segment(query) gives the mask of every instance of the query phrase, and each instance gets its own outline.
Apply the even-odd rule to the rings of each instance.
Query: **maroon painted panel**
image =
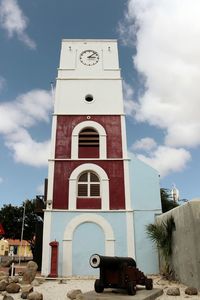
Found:
[[[110,205],[110,209],[125,209],[125,200],[124,181],[123,160],[116,160],[112,161],[106,160],[90,160],[90,163],[94,163],[104,169],[109,179],[109,187],[110,195],[109,193]],[[68,201],[69,185],[69,181],[70,175],[75,168],[82,164],[88,161],[84,161],[78,160],[80,161],[55,161],[54,177],[53,200],[53,208],[62,209],[68,209]]]
[[[81,158],[99,158],[99,148],[98,146],[96,147],[79,147],[79,152],[78,157]]]
[[[77,198],[77,209],[101,209],[101,198]]]
[[[81,122],[88,121],[87,116],[76,116],[59,115],[57,118],[56,142],[55,155],[56,158],[71,158],[71,138],[72,132],[75,126]],[[122,158],[122,148],[121,129],[121,125],[120,116],[116,115],[112,116],[104,116],[92,115],[90,120],[97,122],[103,126],[106,132],[107,136],[107,154],[108,158]]]

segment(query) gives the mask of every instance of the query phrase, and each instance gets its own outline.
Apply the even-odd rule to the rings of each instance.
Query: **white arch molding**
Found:
[[[82,172],[87,171],[92,171],[98,174],[98,175],[100,179],[101,199],[101,209],[104,210],[109,210],[109,180],[107,175],[105,171],[99,166],[95,164],[87,163],[86,163],[79,166],[75,169],[73,171],[70,176],[69,181],[69,198],[68,196],[69,202],[69,210],[76,210],[77,190],[77,181],[78,177]]]
[[[103,159],[107,158],[107,154],[106,137],[106,132],[103,126],[100,124],[94,121],[84,121],[75,126],[75,127],[72,132],[71,145],[71,159],[78,159],[78,140],[79,132],[83,129],[87,127],[91,127],[95,129],[99,134],[99,158]]]
[[[94,223],[100,226],[102,229],[104,233],[105,237],[105,255],[112,256],[114,256],[115,251],[114,250],[114,246],[115,240],[113,230],[111,226],[107,220],[101,216],[100,215],[92,214],[83,214],[74,218],[70,221],[65,229],[64,233],[63,244],[63,263],[62,276],[71,276],[72,274],[72,262],[73,258],[72,247],[73,235],[75,230],[80,224],[87,223]]]

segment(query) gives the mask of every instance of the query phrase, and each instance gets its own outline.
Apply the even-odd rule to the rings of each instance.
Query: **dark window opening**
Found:
[[[79,134],[79,146],[82,147],[95,147],[99,146],[99,135],[97,131],[95,129],[91,128],[84,128]]]
[[[90,172],[85,172],[81,174],[78,180],[78,197],[100,197],[100,181],[98,177],[95,173],[88,171]]]
[[[91,95],[87,95],[86,94],[85,99],[87,102],[92,102],[93,100],[93,96]]]

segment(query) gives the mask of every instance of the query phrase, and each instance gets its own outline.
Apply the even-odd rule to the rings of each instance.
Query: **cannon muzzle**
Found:
[[[100,261],[101,263],[100,255],[96,254],[95,254],[90,257],[90,261],[89,261],[91,266],[94,268],[96,268],[100,267]]]
[[[90,257],[90,263],[91,267],[95,268],[99,268],[103,266],[103,267],[107,266],[108,267],[118,267],[123,264],[127,264],[125,265],[130,266],[136,267],[136,263],[134,259],[130,257],[118,257],[102,256],[98,254],[95,254]]]

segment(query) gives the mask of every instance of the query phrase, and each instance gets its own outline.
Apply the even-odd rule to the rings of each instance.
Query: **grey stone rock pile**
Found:
[[[43,295],[33,290],[33,286],[37,286],[44,281],[39,282],[39,281],[35,279],[36,274],[38,267],[36,263],[32,261],[31,261],[29,262],[28,262],[27,266],[24,272],[22,280],[20,281],[18,276],[10,277],[4,272],[2,270],[0,273],[0,291],[3,297],[3,300],[14,300],[14,298],[10,295],[8,294],[12,294],[19,293],[21,290],[21,298],[23,299],[36,300],[43,300]]]

